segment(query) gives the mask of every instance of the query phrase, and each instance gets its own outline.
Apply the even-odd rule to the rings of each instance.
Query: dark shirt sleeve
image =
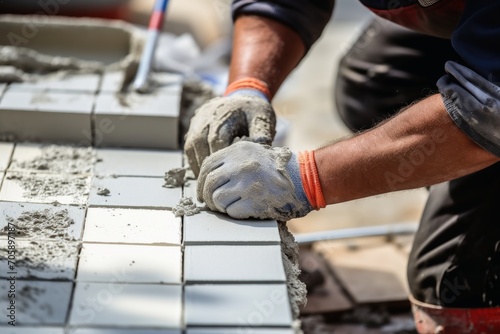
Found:
[[[288,26],[299,34],[308,50],[312,45],[320,36],[324,28],[330,19],[334,6],[334,0],[266,0],[262,1],[254,0],[233,0],[232,7],[232,15],[235,20],[239,15],[244,14],[258,15],[270,18],[280,22]]]
[[[452,45],[462,59],[461,64],[451,61],[446,64],[445,69],[447,74],[438,81],[437,85],[443,99],[448,112],[456,124],[476,143],[493,154],[500,157],[500,27],[498,19],[500,15],[500,1],[480,0],[467,0],[465,10],[461,20],[452,36]]]

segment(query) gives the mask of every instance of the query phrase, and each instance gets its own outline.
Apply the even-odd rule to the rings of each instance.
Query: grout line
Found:
[[[98,95],[95,91],[93,95],[94,98],[92,106],[90,113],[90,123],[91,135],[91,139],[90,146],[95,148],[96,146],[96,115],[95,111],[97,103],[97,99]]]
[[[277,246],[281,244],[279,241],[224,241],[192,241],[188,242],[184,242],[184,246],[269,246],[274,245],[272,246]]]
[[[72,283],[87,284],[107,284],[114,283],[132,285],[137,285],[158,286],[167,286],[172,287],[183,286],[182,281],[181,283],[161,282],[146,282],[138,281],[140,282],[125,281],[121,281],[117,280],[113,281],[101,281],[81,280],[76,280]],[[64,281],[67,282],[72,282],[70,281]]]
[[[207,281],[201,280],[195,280],[197,281],[191,280],[193,281],[187,281],[182,283],[186,286],[203,285],[286,285],[287,281],[286,280],[280,281],[282,280],[273,280],[251,281],[252,280],[245,281],[241,280],[233,281],[225,281],[221,280],[217,281],[205,280]]]
[[[95,245],[105,245],[126,246],[141,246],[162,247],[182,247],[182,245],[180,244],[164,243],[154,243],[150,244],[146,243],[136,243],[122,242],[118,242],[90,241],[82,241],[82,244]],[[1,241],[1,236],[0,239]]]
[[[186,287],[185,278],[184,264],[185,258],[184,231],[185,217],[183,214],[181,217],[180,231],[181,237],[181,282],[182,286],[181,295],[181,318],[180,320],[182,333],[186,333],[187,331],[185,312],[185,285]],[[185,187],[183,183],[181,191],[181,198],[183,198],[185,191]],[[182,157],[182,166],[184,166],[184,154]]]

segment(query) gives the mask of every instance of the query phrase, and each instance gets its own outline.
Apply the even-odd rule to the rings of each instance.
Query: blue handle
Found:
[[[157,0],[155,4],[154,11],[165,12],[168,4],[169,0]]]

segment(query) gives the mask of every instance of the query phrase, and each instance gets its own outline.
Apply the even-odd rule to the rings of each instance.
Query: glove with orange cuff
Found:
[[[284,221],[305,216],[312,210],[318,210],[326,206],[319,179],[313,151],[308,151],[297,154],[293,153],[287,148],[273,148],[269,146],[248,142],[239,142],[212,155],[206,159],[201,168],[197,192],[198,199],[205,202],[210,209],[226,213],[233,218],[242,219],[250,218],[269,219]]]
[[[219,150],[229,146],[244,136],[247,140],[268,145],[272,143],[275,133],[276,120],[274,111],[270,103],[271,94],[266,84],[258,79],[248,77],[235,81],[229,85],[224,96],[212,99],[198,109],[191,121],[189,129],[186,135],[184,149],[190,165],[195,175],[198,176],[201,165],[206,157]]]

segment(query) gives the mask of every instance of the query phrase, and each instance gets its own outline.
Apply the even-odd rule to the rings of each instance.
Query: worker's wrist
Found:
[[[322,190],[316,163],[315,158],[315,151],[303,151],[298,154],[298,161],[302,185],[304,189],[305,194],[311,206],[316,210],[326,207],[326,202]]]
[[[246,77],[235,81],[229,84],[223,96],[256,96],[261,98],[269,102],[271,101],[271,94],[267,84],[261,80],[254,78],[250,77]]]
[[[306,194],[303,184],[302,180],[298,155],[296,153],[292,153],[292,155],[289,160],[286,166],[286,169],[294,186],[294,193],[296,198],[307,205],[308,209],[308,212],[314,209]]]

